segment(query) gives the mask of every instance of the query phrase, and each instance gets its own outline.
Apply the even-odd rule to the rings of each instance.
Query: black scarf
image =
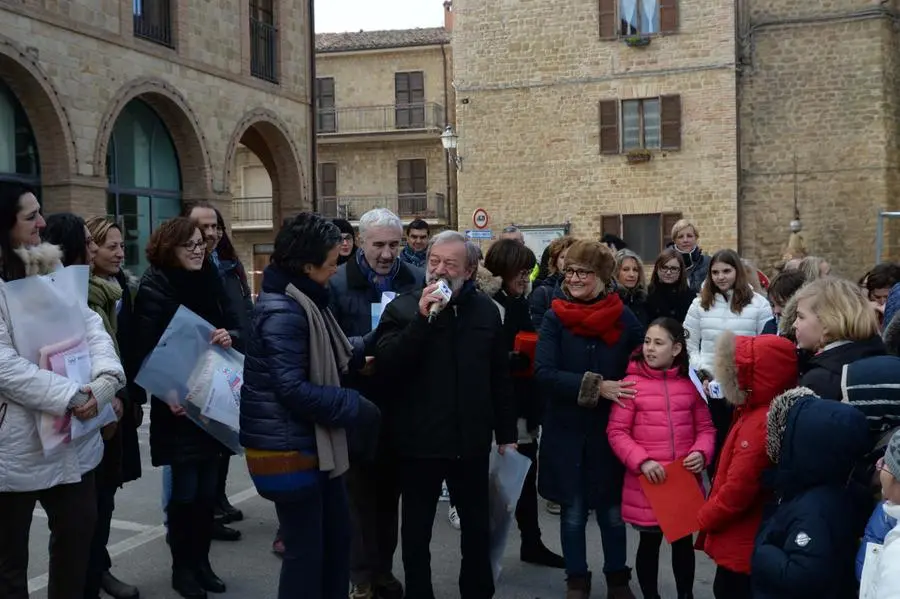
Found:
[[[175,292],[178,302],[192,311],[214,326],[221,328],[228,328],[225,314],[221,302],[225,293],[216,268],[208,261],[204,261],[203,267],[198,272],[181,268],[166,268],[162,270]]]

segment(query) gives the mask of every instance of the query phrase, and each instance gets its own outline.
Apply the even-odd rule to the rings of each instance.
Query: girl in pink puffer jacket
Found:
[[[626,467],[622,505],[622,518],[641,532],[636,561],[636,573],[645,599],[658,598],[658,567],[660,547],[663,537],[651,507],[641,488],[639,476],[644,475],[651,483],[658,484],[665,480],[664,466],[676,460],[683,460],[684,466],[698,476],[713,457],[715,442],[715,430],[707,406],[688,377],[688,357],[685,347],[686,333],[681,323],[669,318],[661,318],[651,324],[646,334],[642,350],[633,357],[625,380],[635,382],[636,397],[612,407],[607,431],[611,447]],[[692,535],[672,543],[672,564],[679,599],[691,598],[695,566]]]

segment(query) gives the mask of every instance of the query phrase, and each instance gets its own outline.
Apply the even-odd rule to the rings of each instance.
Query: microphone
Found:
[[[439,279],[437,282],[437,288],[432,294],[432,296],[440,298],[440,301],[431,304],[429,308],[428,323],[433,322],[436,317],[446,306],[452,297],[452,291],[445,279]]]

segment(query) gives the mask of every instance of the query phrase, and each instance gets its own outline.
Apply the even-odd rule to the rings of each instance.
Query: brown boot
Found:
[[[608,591],[607,599],[637,599],[630,588],[631,570],[627,568],[624,570],[606,574],[607,587]]]
[[[571,576],[567,578],[567,588],[566,599],[589,599],[591,588],[591,574],[590,572],[583,576]]]

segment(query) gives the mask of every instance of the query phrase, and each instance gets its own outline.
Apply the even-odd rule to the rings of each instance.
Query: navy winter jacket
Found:
[[[577,402],[583,375],[588,371],[599,374],[606,380],[621,380],[625,375],[630,355],[643,341],[644,327],[626,307],[623,311],[620,320],[623,334],[613,346],[605,344],[601,339],[578,336],[566,329],[552,308],[545,313],[539,335],[535,359],[535,378],[546,401],[539,457],[539,471],[538,489],[541,496],[550,501],[570,505],[578,493],[583,495],[588,508],[620,505],[624,474],[623,465],[611,450],[606,433],[611,403],[603,399],[595,408],[580,407]],[[563,291],[557,286],[554,297],[565,298]]]
[[[780,456],[775,475],[775,485],[779,500],[777,508],[771,518],[763,524],[757,538],[752,559],[751,572],[754,599],[842,599],[855,596],[854,559],[861,530],[859,514],[868,490],[849,480],[853,467],[870,446],[865,415],[852,406],[807,395],[796,401],[789,411],[781,441]],[[773,426],[769,423],[770,443]]]
[[[336,428],[347,428],[356,420],[359,409],[360,397],[357,391],[348,388],[319,386],[310,382],[309,323],[306,311],[284,292],[290,282],[316,303],[320,310],[326,310],[328,305],[328,290],[305,277],[291,277],[276,266],[269,265],[263,274],[262,291],[259,295],[251,319],[251,333],[245,356],[244,381],[241,392],[240,441],[242,446],[255,449],[278,451],[302,450],[315,451],[315,424]],[[351,368],[360,366],[357,359]]]

